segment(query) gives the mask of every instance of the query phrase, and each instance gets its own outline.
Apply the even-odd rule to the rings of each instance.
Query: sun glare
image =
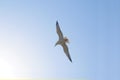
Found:
[[[11,78],[15,77],[14,73],[13,68],[8,62],[3,59],[0,59],[0,78]]]

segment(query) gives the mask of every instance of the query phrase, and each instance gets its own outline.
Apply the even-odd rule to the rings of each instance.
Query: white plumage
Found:
[[[63,35],[60,29],[58,21],[56,21],[56,30],[59,37],[59,40],[56,42],[55,47],[57,45],[61,45],[62,46],[65,53],[69,60],[72,62],[71,56],[70,56],[68,48],[66,44],[66,42],[69,42],[67,38],[63,36]]]

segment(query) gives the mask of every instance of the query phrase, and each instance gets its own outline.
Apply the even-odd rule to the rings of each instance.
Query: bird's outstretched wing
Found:
[[[66,44],[64,44],[66,43],[62,44],[63,49],[66,55],[71,62],[72,62],[71,56],[70,56],[68,48]]]
[[[56,21],[56,30],[59,37],[59,41],[61,39],[63,39],[63,35],[60,29],[58,21]]]

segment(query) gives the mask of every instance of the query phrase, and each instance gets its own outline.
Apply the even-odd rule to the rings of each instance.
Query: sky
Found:
[[[0,0],[0,78],[61,78],[92,80],[120,80],[120,57],[120,17],[120,0]],[[56,32],[56,21],[58,20],[61,29],[64,35],[68,38],[70,42],[68,45],[70,54],[73,61],[72,64],[65,55],[61,46],[54,46],[58,39],[58,36]]]

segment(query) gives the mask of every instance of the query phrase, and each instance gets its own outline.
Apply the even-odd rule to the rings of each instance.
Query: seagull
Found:
[[[56,31],[59,37],[59,40],[56,42],[55,47],[57,45],[61,45],[62,46],[65,53],[69,60],[72,62],[71,56],[70,56],[68,48],[66,44],[67,43],[69,43],[69,41],[67,37],[64,37],[59,26],[59,24],[57,20],[56,22]]]

